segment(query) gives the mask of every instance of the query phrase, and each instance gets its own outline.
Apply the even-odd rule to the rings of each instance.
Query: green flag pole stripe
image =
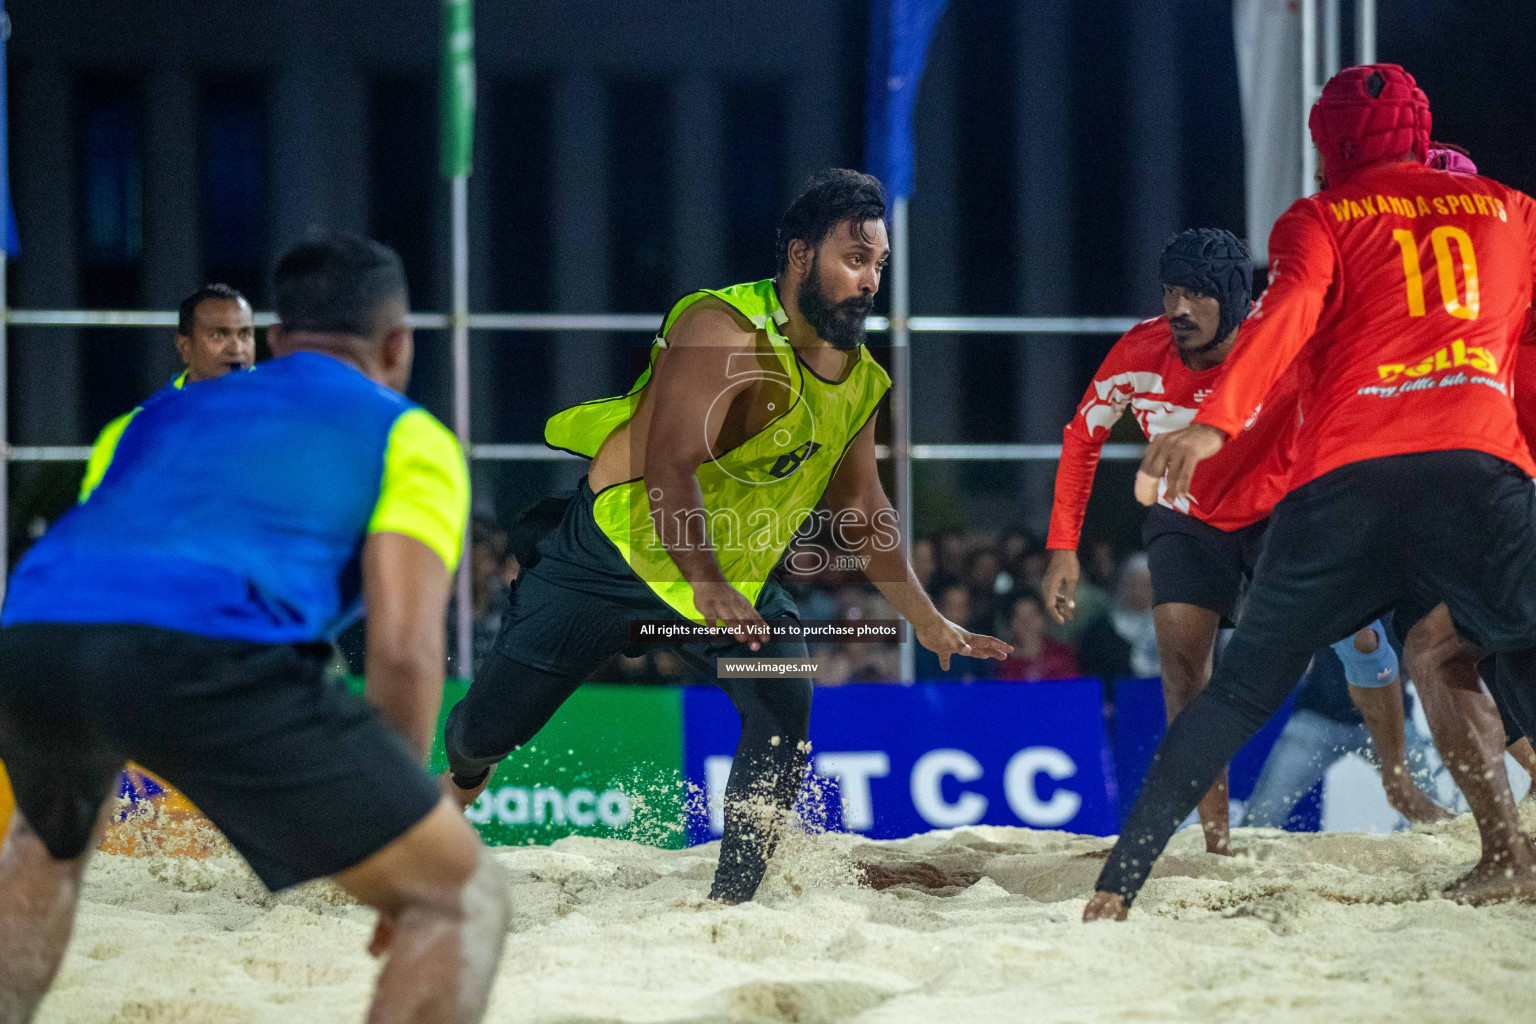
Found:
[[[473,151],[473,128],[476,86],[475,82],[473,0],[443,0],[443,49],[441,91],[441,167],[444,177],[468,176],[471,170]]]

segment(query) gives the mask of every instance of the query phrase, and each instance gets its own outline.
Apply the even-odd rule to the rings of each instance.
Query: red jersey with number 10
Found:
[[[1345,186],[1299,200],[1277,221],[1270,238],[1270,283],[1223,368],[1213,393],[1195,419],[1234,436],[1286,369],[1300,373],[1300,413],[1290,485],[1291,489],[1350,462],[1413,452],[1459,449],[1483,451],[1536,473],[1517,423],[1511,392],[1512,367],[1536,282],[1536,206],[1528,196],[1481,176],[1450,173],[1403,161],[1371,167],[1354,174]]]
[[[1190,424],[1217,381],[1220,367],[1197,371],[1185,366],[1174,346],[1166,315],[1139,323],[1116,343],[1095,375],[1064,434],[1047,546],[1051,550],[1076,550],[1101,450],[1113,425],[1129,410],[1149,439]],[[1160,503],[1223,530],[1234,530],[1264,519],[1286,490],[1290,430],[1295,420],[1295,388],[1283,382],[1268,398],[1252,426],[1197,468],[1189,497],[1173,501],[1160,497]]]

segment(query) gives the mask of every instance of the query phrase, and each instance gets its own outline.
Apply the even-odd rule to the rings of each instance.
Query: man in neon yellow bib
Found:
[[[864,324],[889,256],[883,191],[877,179],[847,169],[819,173],[785,214],[779,230],[776,278],[690,294],[671,310],[652,349],[649,366],[628,394],[567,409],[547,422],[546,442],[593,459],[587,478],[553,530],[542,538],[515,586],[501,636],[445,727],[450,774],[461,804],[473,803],[500,759],[533,737],[592,670],[631,645],[630,624],[641,619],[729,625],[735,634],[676,646],[690,667],[728,692],[744,723],[725,798],[725,828],[711,897],[733,903],[750,899],[761,881],[785,812],[794,804],[806,760],[811,679],[717,679],[717,658],[733,656],[807,658],[804,641],[761,640],[751,630],[773,620],[799,618],[793,600],[770,574],[807,525],[829,518],[838,547],[864,556],[865,573],[946,666],[951,655],[1004,658],[1011,648],[992,637],[971,634],[938,614],[901,553],[899,526],[877,475],[873,416],[890,380],[864,346]]]

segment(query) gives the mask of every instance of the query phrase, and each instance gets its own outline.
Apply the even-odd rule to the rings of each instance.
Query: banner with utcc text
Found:
[[[811,775],[801,809],[827,826],[879,838],[898,838],[935,829],[981,824],[1057,829],[1105,836],[1116,832],[1119,820],[1103,710],[1103,686],[1097,678],[1039,683],[992,682],[919,684],[907,687],[867,683],[817,689],[811,722]],[[708,814],[690,819],[690,836],[697,843],[721,837],[723,793],[739,731],[739,719],[724,693],[709,687],[689,688],[684,697],[684,760],[688,781],[704,790]]]
[[[1166,721],[1158,680],[1120,680],[1113,687],[1113,712],[1106,716],[1104,688],[1097,678],[1046,682],[921,683],[913,686],[866,684],[817,688],[812,711],[810,773],[801,804],[802,817],[815,826],[892,839],[935,829],[983,823],[1112,835],[1139,786]],[[492,845],[544,844],[569,835],[612,837],[673,848],[720,838],[723,792],[740,732],[740,719],[726,695],[712,686],[657,687],[594,685],[582,686],[530,743],[499,765],[487,789],[466,814]],[[147,809],[158,824],[173,824],[196,810],[153,777],[130,771],[120,789],[123,819]],[[1233,761],[1232,794],[1245,798],[1286,716],[1283,712],[1266,727]],[[108,835],[107,849],[132,853],[138,842],[131,826]],[[467,692],[467,683],[451,681],[445,688],[442,718]],[[435,773],[446,769],[441,719],[430,766]],[[1292,827],[1317,828],[1316,800],[1292,822]],[[0,828],[9,812],[10,794],[0,765]]]

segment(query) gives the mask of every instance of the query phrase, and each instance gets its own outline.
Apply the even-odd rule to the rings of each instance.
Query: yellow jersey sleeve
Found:
[[[426,410],[414,408],[397,417],[390,431],[385,454],[380,496],[368,526],[368,533],[391,532],[409,536],[422,542],[439,555],[450,572],[455,571],[462,550],[470,503],[470,488],[466,461],[456,437]]]
[[[137,407],[128,413],[121,415],[107,424],[94,442],[80,489],[78,503],[84,503],[103,479],[114,457],[119,442],[128,425],[141,409]]]

